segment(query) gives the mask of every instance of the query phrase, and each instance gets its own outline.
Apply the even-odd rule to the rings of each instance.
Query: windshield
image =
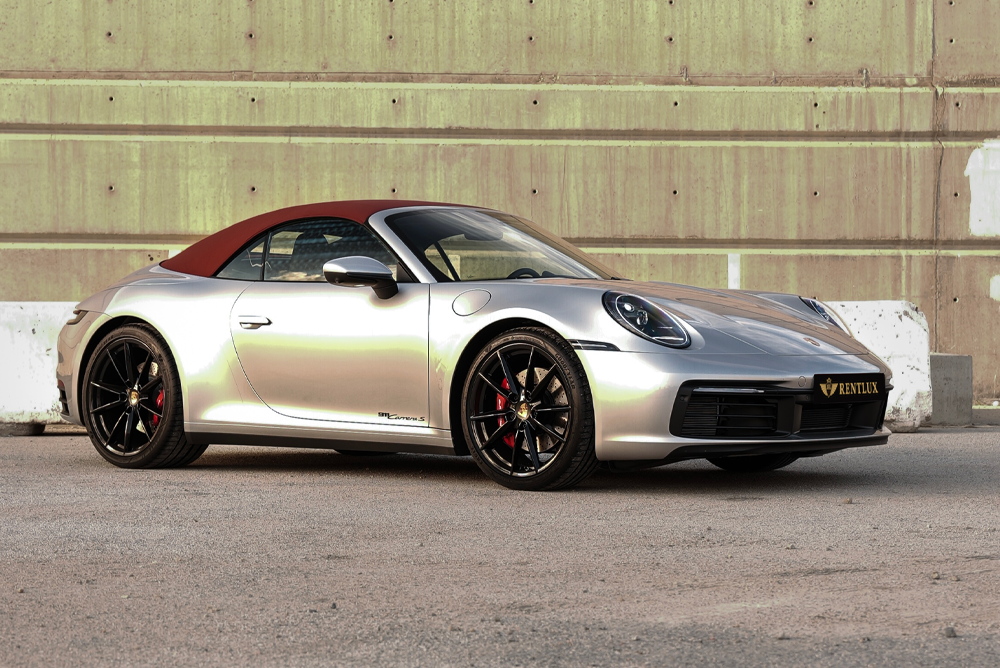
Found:
[[[386,224],[408,247],[439,282],[496,280],[524,278],[579,278],[608,279],[617,277],[613,271],[589,258],[580,250],[529,222],[508,214],[467,209],[435,209],[406,212],[388,216]]]

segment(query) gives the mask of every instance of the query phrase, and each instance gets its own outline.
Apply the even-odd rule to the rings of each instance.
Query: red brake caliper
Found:
[[[498,412],[499,411],[505,410],[507,406],[507,399],[498,393],[496,403]],[[503,437],[504,442],[510,447],[514,449],[516,436],[515,432],[507,435]],[[505,389],[510,389],[506,377],[500,386]],[[504,418],[498,418],[499,425],[502,426],[507,422]]]
[[[162,412],[164,401],[164,392],[162,388],[157,397],[155,404],[158,410]],[[155,428],[158,424],[159,420],[158,416],[154,415],[152,419],[152,426]]]

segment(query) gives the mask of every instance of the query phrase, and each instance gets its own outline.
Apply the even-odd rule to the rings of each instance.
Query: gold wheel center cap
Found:
[[[525,420],[529,417],[530,413],[530,406],[527,402],[523,402],[517,406],[516,413],[517,417],[521,420]]]
[[[139,402],[139,393],[135,390],[130,390],[128,397],[129,404],[132,406],[136,406]]]

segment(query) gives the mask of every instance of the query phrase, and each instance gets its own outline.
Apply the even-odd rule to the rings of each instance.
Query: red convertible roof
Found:
[[[256,216],[230,226],[195,243],[175,256],[160,263],[164,268],[182,273],[208,277],[213,275],[235,254],[246,244],[263,232],[276,225],[297,219],[319,217],[341,218],[365,224],[370,216],[383,210],[408,206],[433,205],[455,206],[431,202],[395,200],[355,200],[309,204],[285,208]]]

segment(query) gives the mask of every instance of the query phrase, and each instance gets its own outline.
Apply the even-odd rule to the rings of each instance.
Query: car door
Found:
[[[341,422],[428,426],[427,341],[429,286],[408,281],[405,270],[378,239],[366,228],[350,221],[334,220],[297,221],[272,231],[266,240],[263,280],[253,282],[235,302],[231,316],[231,330],[239,360],[254,391],[274,411],[290,417]],[[399,293],[388,299],[379,299],[371,288],[335,286],[325,281],[321,268],[326,261],[346,256],[367,256],[381,261],[393,270],[399,284]]]

